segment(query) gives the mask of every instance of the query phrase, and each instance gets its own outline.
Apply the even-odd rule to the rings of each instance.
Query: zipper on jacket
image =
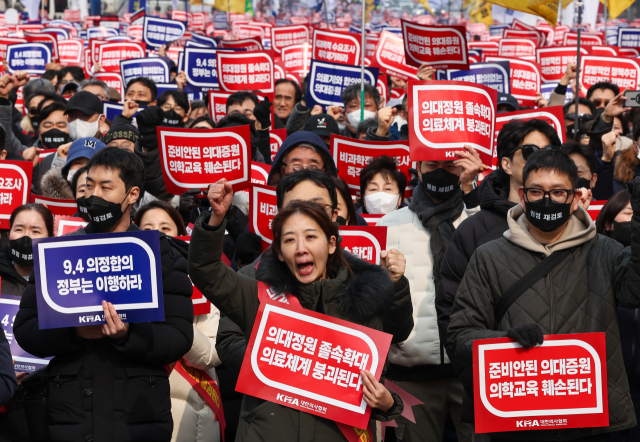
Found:
[[[549,290],[550,298],[550,319],[551,325],[550,334],[554,334],[554,302],[553,293],[551,285],[551,273],[548,273],[546,279],[547,286]]]

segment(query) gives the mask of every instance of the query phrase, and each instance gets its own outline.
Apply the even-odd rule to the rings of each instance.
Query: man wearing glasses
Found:
[[[609,82],[600,82],[593,85],[588,89],[586,97],[589,100],[595,105],[596,109],[605,108],[609,103],[612,100],[618,95],[619,95],[620,91],[618,86]]]
[[[257,120],[253,112],[259,101],[257,96],[253,93],[241,91],[242,92],[236,92],[232,94],[227,98],[226,107],[226,115],[230,115],[233,113],[240,113],[252,120]]]
[[[523,171],[523,185],[518,191],[520,202],[508,212],[509,228],[503,237],[478,248],[470,262],[455,299],[447,332],[447,351],[469,394],[473,394],[473,341],[477,339],[509,337],[526,350],[544,342],[544,335],[605,332],[607,340],[606,353],[609,414],[609,426],[594,428],[553,429],[500,434],[500,440],[530,440],[581,441],[610,440],[607,433],[635,427],[636,420],[620,348],[620,337],[616,314],[617,305],[627,308],[640,308],[640,177],[628,183],[634,215],[632,221],[632,245],[628,247],[597,233],[593,220],[579,202],[582,190],[578,189],[578,169],[568,155],[555,149],[545,149],[531,154]],[[561,258],[548,274],[533,282],[527,280],[525,291],[510,304],[503,315],[496,317],[496,305],[511,287],[523,283],[523,277],[543,260],[557,252]]]

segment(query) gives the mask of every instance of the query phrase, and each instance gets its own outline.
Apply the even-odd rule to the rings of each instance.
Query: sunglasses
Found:
[[[539,146],[532,144],[524,144],[526,145],[521,145],[515,150],[520,149],[524,160],[527,161],[531,155],[541,149]],[[559,148],[561,147],[548,145],[544,147],[544,149],[548,148],[553,149],[561,149]]]
[[[594,99],[592,100],[593,104],[597,107],[605,106],[605,107],[610,103],[611,99],[607,99],[597,98],[599,99]]]
[[[592,119],[592,115],[588,114],[578,114],[578,116],[582,122],[586,122],[591,120]],[[575,117],[576,115],[575,113],[571,113],[564,116],[566,120],[575,121]]]

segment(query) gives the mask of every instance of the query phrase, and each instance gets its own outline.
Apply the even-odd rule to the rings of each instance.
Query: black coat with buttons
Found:
[[[187,261],[171,244],[167,237],[161,233],[160,244],[165,321],[161,322],[130,324],[128,335],[121,341],[110,338],[91,340],[78,337],[74,328],[39,330],[35,282],[33,276],[24,293],[14,327],[16,339],[24,350],[39,357],[55,356],[50,365],[47,406],[50,441],[89,441],[112,442],[170,441],[173,427],[168,376],[165,366],[179,359],[191,349],[193,338],[192,286],[187,274]],[[88,234],[96,232],[91,224],[76,234]],[[128,231],[138,229],[133,223]]]

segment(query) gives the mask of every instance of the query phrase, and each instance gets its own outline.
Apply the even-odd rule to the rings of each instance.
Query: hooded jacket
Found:
[[[119,340],[107,337],[95,340],[80,338],[74,328],[39,329],[36,288],[33,274],[23,296],[14,324],[14,335],[22,349],[38,357],[54,357],[48,366],[47,409],[49,441],[60,441],[133,442],[150,441],[170,441],[173,427],[168,374],[164,366],[178,360],[190,350],[193,340],[193,326],[192,287],[187,272],[187,263],[183,256],[172,247],[164,234],[160,234],[160,254],[165,320],[161,322],[131,323],[126,338]],[[71,235],[98,233],[92,223]],[[127,231],[137,231],[137,227],[132,224]]]
[[[315,283],[303,285],[292,275],[287,266],[270,253],[263,255],[255,274],[256,279],[240,275],[221,262],[225,223],[216,228],[207,225],[209,214],[205,213],[198,218],[193,231],[189,255],[189,273],[195,286],[226,316],[240,328],[248,342],[256,318],[259,305],[257,281],[262,281],[271,286],[276,292],[283,291],[296,297],[304,308],[380,330],[383,328],[383,319],[386,312],[393,304],[395,288],[385,271],[381,268],[352,257],[347,258],[354,273],[351,277],[345,267],[330,278]],[[333,421],[251,396],[245,394],[236,440],[240,442],[269,440],[322,442],[345,441],[344,437]],[[395,404],[385,413],[380,410],[372,410],[372,417],[379,420],[388,421],[399,416],[403,408],[401,400],[392,392]],[[403,277],[396,285],[406,283]]]
[[[510,328],[523,324],[538,324],[545,335],[596,332],[606,332],[607,387],[609,410],[609,427],[563,429],[492,434],[492,438],[548,440],[560,441],[626,429],[637,425],[631,400],[620,347],[620,335],[616,314],[617,303],[626,308],[640,307],[640,222],[636,210],[632,219],[633,239],[631,247],[625,248],[615,240],[596,233],[595,225],[586,210],[581,207],[574,213],[561,237],[554,243],[542,245],[529,233],[527,220],[519,204],[510,210],[508,216],[509,229],[502,238],[488,243],[478,248],[470,261],[454,302],[447,337],[448,353],[463,382],[467,395],[473,395],[473,366],[472,361],[473,341],[479,339],[505,337]],[[544,258],[556,250],[571,250],[570,255],[544,278],[531,285],[510,307],[494,331],[494,307],[504,293]]]
[[[22,296],[23,293],[29,282],[17,272],[13,264],[9,248],[7,248],[2,252],[0,254],[0,281],[1,285],[0,292],[5,295]]]
[[[51,169],[45,173],[40,182],[40,187],[43,196],[51,198],[61,199],[76,200],[75,196],[70,184],[61,174],[61,169]]]

